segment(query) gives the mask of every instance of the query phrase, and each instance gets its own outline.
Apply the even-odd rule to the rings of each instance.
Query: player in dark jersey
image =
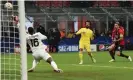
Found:
[[[117,55],[121,57],[125,57],[126,58],[130,60],[128,61],[132,61],[132,58],[131,57],[124,54],[122,52],[123,49],[125,44],[124,37],[124,29],[121,25],[120,27],[120,23],[118,22],[117,21],[114,25],[114,28],[112,32],[112,44],[113,45],[109,46],[108,50],[109,48],[109,52],[111,56],[112,59],[108,62],[114,62],[115,60],[115,53],[117,50]]]

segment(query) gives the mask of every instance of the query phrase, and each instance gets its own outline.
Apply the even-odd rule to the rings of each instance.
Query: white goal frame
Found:
[[[1,28],[1,23],[2,19],[1,21],[1,16],[0,17],[0,64],[1,62],[1,31],[2,33]],[[0,80],[1,78],[1,64],[0,65]],[[0,0],[0,9],[1,9],[1,4],[2,2]],[[0,10],[0,16],[1,15],[1,12]]]
[[[21,80],[27,80],[27,57],[26,44],[26,36],[25,23],[25,7],[24,0],[20,1],[22,0],[18,0],[18,9],[19,17],[20,25],[19,29],[20,35],[20,46],[21,50],[20,48],[21,58]]]

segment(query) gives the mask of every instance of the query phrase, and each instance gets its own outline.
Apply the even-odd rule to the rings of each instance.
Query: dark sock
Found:
[[[127,58],[130,57],[122,53],[121,52],[120,56],[123,57]]]
[[[113,55],[116,54],[112,51],[109,51],[111,58],[115,60],[115,56]]]

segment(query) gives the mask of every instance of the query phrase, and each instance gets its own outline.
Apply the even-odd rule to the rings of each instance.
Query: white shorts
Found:
[[[48,53],[47,52],[43,50],[43,51],[34,52],[33,54],[32,54],[35,60],[40,61],[42,59],[46,61],[48,61],[46,60],[52,56],[48,55],[50,54]]]

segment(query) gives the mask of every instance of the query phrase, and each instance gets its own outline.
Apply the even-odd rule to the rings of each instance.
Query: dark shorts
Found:
[[[115,47],[115,51],[120,51],[120,53],[122,53],[124,46],[125,45],[116,45]]]

